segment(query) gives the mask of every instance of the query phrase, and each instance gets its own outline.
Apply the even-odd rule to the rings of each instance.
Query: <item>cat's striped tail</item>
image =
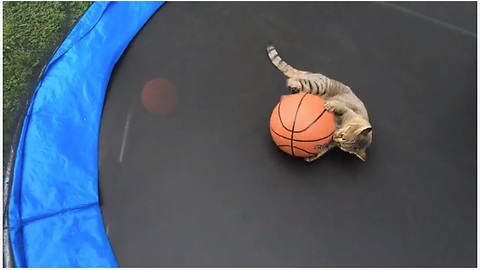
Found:
[[[267,52],[272,64],[286,76],[290,78],[297,78],[306,73],[308,72],[298,70],[294,68],[283,60],[279,55],[279,54],[273,45],[268,45],[267,48]]]

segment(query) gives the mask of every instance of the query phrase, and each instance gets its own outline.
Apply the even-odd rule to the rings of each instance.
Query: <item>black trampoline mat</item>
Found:
[[[371,267],[476,266],[476,33],[466,34],[379,3],[275,2],[176,2],[164,4],[138,34],[113,71],[105,105],[100,135],[100,190],[104,223],[119,264],[123,267],[330,267]],[[374,129],[374,141],[365,163],[344,152],[334,150],[312,164],[290,157],[275,147],[269,133],[269,117],[280,96],[286,93],[284,77],[270,64],[265,48],[269,41],[273,42],[284,59],[297,68],[321,72],[350,86],[367,106]],[[178,104],[169,116],[152,116],[140,104],[140,91],[146,82],[157,77],[169,79],[178,90]]]

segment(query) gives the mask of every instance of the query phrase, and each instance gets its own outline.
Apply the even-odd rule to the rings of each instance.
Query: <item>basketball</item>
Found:
[[[324,108],[324,100],[320,97],[316,95],[303,93],[287,95],[278,102],[273,111],[270,120],[270,132],[273,140],[278,147],[283,151],[295,157],[310,157],[321,152],[325,146],[331,142],[333,134],[335,130],[335,115]]]

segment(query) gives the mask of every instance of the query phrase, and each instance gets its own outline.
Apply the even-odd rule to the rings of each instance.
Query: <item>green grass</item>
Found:
[[[9,146],[17,124],[22,110],[27,99],[29,99],[35,88],[40,71],[48,61],[56,48],[71,28],[92,2],[31,2],[3,2],[3,75],[3,85],[4,153],[9,151]]]

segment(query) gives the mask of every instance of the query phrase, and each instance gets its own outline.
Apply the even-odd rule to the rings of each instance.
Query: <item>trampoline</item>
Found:
[[[58,49],[46,67],[28,108],[5,182],[7,188],[4,225],[4,265],[19,267],[468,267],[476,266],[477,245],[476,116],[477,35],[476,34],[476,2],[437,3],[270,2],[94,2]],[[301,69],[321,72],[350,86],[368,107],[374,129],[374,138],[366,162],[339,150],[331,152],[312,163],[290,157],[275,146],[269,134],[269,117],[280,96],[286,93],[285,78],[269,62],[265,48],[272,41],[287,62]],[[170,82],[175,94],[168,104],[173,108],[164,114],[152,114],[142,105],[141,92],[147,83],[159,79]]]

